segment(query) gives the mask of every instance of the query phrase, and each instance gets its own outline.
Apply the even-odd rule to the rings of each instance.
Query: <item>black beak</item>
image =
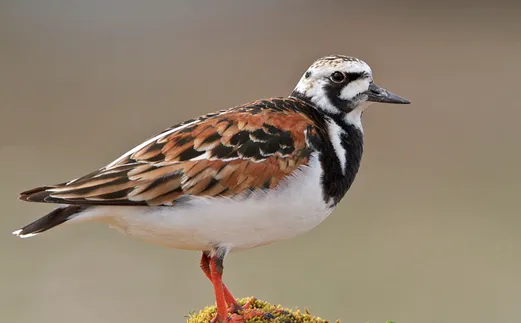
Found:
[[[371,83],[367,92],[365,92],[368,97],[368,101],[384,103],[401,104],[408,104],[411,102],[407,100],[382,88],[373,83]]]

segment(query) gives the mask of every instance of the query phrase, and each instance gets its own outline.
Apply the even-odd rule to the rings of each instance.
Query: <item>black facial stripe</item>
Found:
[[[349,83],[343,84],[345,83],[337,83],[331,82],[323,86],[325,94],[328,98],[332,105],[337,108],[341,112],[347,113],[353,110],[354,106],[351,101],[342,99],[341,100],[340,96],[342,89]]]
[[[346,85],[351,82],[356,80],[360,78],[365,74],[363,73],[357,73],[351,72],[353,73],[346,73]]]

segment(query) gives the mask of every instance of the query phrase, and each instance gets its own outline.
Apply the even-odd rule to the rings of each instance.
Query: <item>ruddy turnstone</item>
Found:
[[[250,317],[263,314],[239,305],[222,281],[223,260],[230,251],[247,249],[290,238],[314,228],[330,214],[349,189],[359,168],[363,149],[362,112],[372,102],[407,104],[406,100],[374,84],[370,67],[364,61],[351,57],[335,55],[318,59],[306,71],[289,97],[264,99],[202,116],[176,125],[147,140],[104,167],[82,177],[60,184],[40,187],[21,193],[20,200],[59,204],[54,211],[13,233],[22,238],[34,236],[63,223],[99,221],[146,241],[174,248],[202,251],[201,268],[213,285],[217,304],[216,322],[241,322]]]

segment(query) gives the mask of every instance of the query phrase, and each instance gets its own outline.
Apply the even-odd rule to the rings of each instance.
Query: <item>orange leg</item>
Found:
[[[239,305],[226,287],[222,281],[223,265],[224,254],[220,256],[211,256],[204,251],[201,260],[201,267],[203,271],[213,284],[217,308],[217,313],[210,323],[244,323],[245,321],[255,317],[274,318],[271,314],[260,311],[251,307],[255,299],[251,299],[243,308]],[[231,312],[231,317],[227,314]],[[227,310],[229,306],[230,311]],[[240,310],[241,315],[238,314]]]
[[[210,258],[209,262],[211,283],[212,282],[216,299],[217,311],[216,317],[211,322],[225,323],[230,321],[228,315],[227,307],[225,299],[224,285],[222,281],[222,270],[223,272],[222,260],[214,256]]]
[[[239,310],[241,310],[241,306],[237,302],[227,287],[224,283],[222,283],[224,294],[224,298],[227,305],[231,313],[238,313]],[[210,257],[207,252],[203,252],[201,259],[200,266],[207,278],[213,283],[210,267]]]

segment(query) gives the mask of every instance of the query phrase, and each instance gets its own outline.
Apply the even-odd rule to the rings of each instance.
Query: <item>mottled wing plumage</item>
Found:
[[[236,196],[259,189],[274,188],[287,176],[297,171],[302,165],[307,165],[312,148],[308,144],[308,137],[317,131],[309,117],[299,111],[299,106],[306,105],[301,100],[289,98],[258,101],[231,109],[209,114],[198,119],[190,120],[162,132],[100,170],[69,182],[49,187],[44,187],[21,193],[21,199],[28,201],[74,204],[147,205],[173,205],[180,197],[188,195],[203,196]]]

